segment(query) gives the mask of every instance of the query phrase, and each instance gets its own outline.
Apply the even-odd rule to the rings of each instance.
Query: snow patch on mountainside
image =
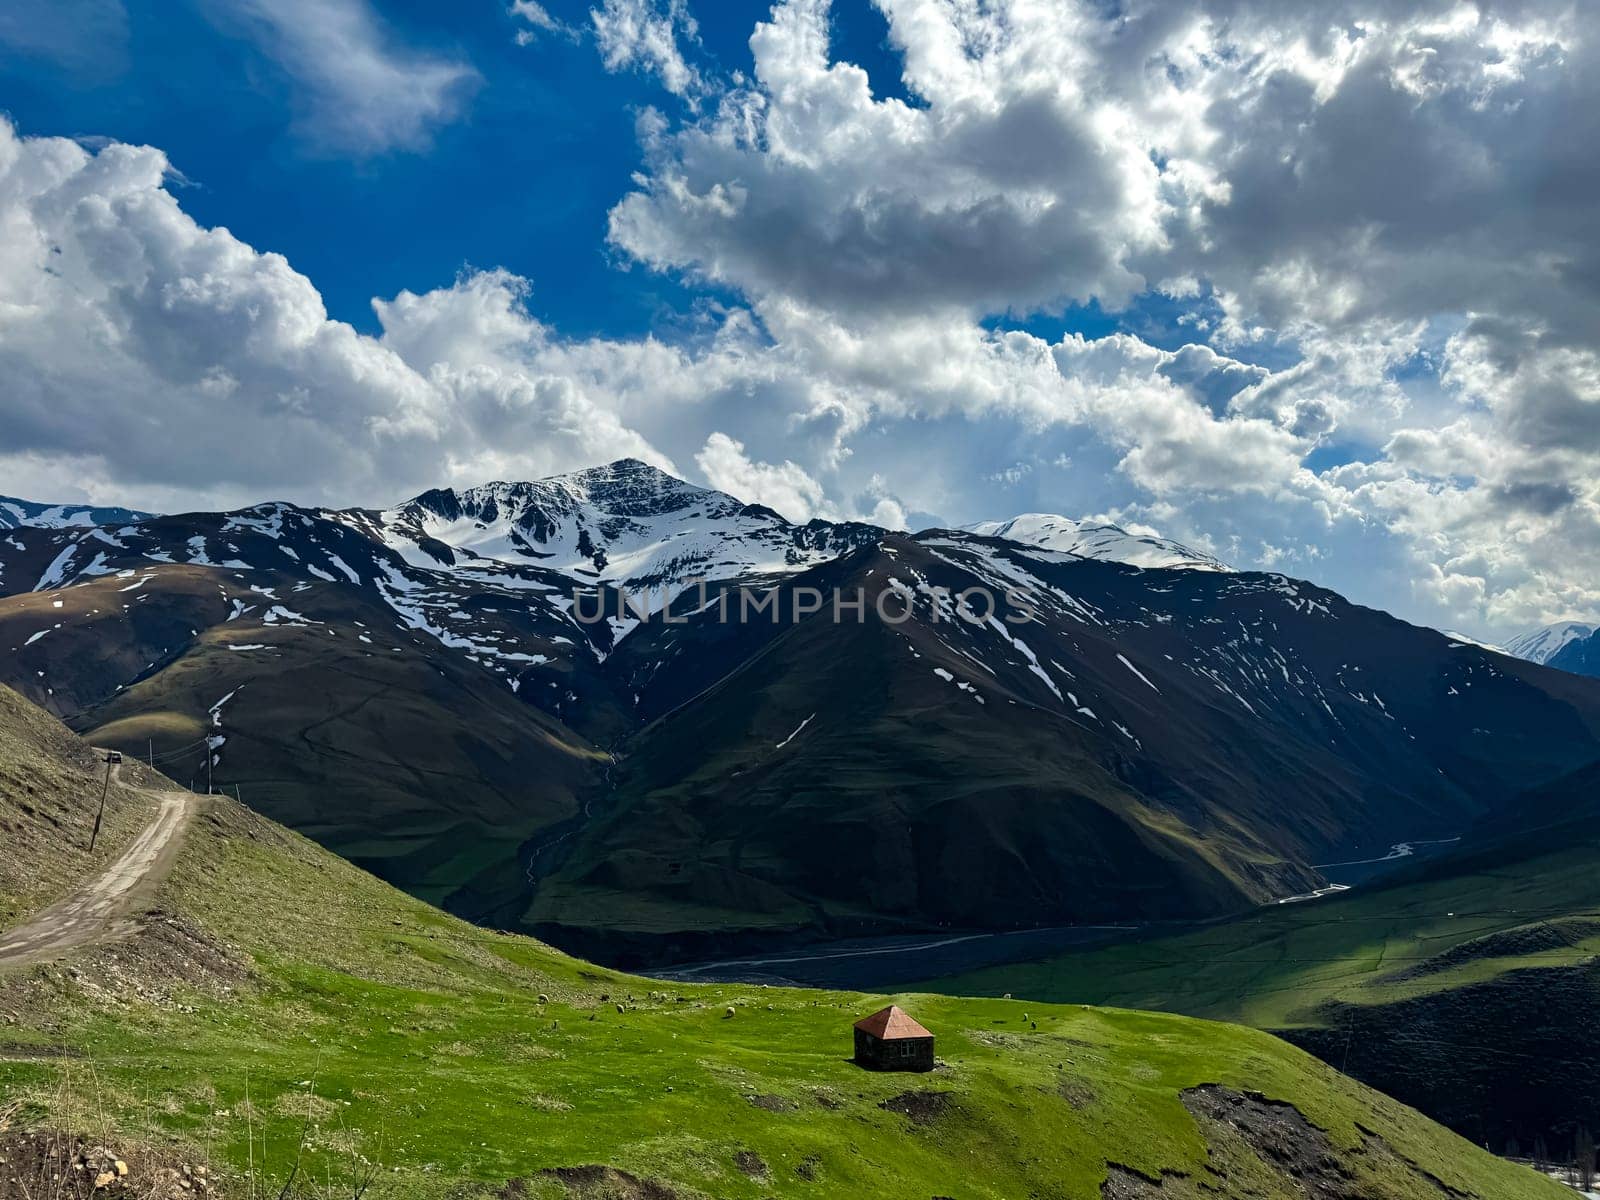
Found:
[[[1502,654],[1509,653],[1505,647],[1486,641],[1456,630],[1440,630],[1442,634],[1450,640],[1453,646],[1470,646]]]
[[[963,531],[1071,554],[1077,557],[1116,562],[1143,568],[1189,569],[1225,572],[1233,570],[1218,559],[1171,540],[1154,535],[1132,533],[1112,523],[1080,521],[1054,514],[1029,513],[1003,521],[980,522],[962,527]]]

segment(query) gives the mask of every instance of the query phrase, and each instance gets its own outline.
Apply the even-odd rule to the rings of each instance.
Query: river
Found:
[[[987,933],[966,932],[867,939],[848,939],[795,949],[706,962],[680,964],[642,972],[653,978],[691,982],[739,982],[854,990],[888,991],[916,982],[990,966],[1036,960],[1064,949],[1111,941],[1137,931],[1141,926],[1125,924],[1072,926]]]

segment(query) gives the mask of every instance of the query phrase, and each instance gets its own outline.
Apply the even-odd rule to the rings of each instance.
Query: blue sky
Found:
[[[126,48],[106,47],[81,64],[14,52],[6,57],[6,107],[23,133],[102,137],[162,147],[186,180],[183,207],[206,225],[223,225],[252,245],[277,250],[318,283],[331,315],[370,332],[375,326],[371,297],[448,284],[464,266],[504,266],[537,282],[532,308],[580,334],[599,331],[640,332],[692,300],[668,278],[631,276],[611,268],[605,245],[605,215],[638,164],[632,124],[637,106],[660,101],[661,90],[645,75],[605,73],[598,57],[555,37],[520,47],[502,5],[409,3],[384,7],[395,40],[468,62],[481,77],[467,115],[431,131],[426,145],[356,153],[320,147],[296,128],[294,81],[257,43],[195,4],[129,6]],[[566,5],[580,21],[585,6]]]
[[[479,77],[467,113],[430,131],[424,145],[356,152],[323,148],[297,127],[294,79],[221,10],[194,3],[128,5],[125,42],[89,47],[68,58],[12,50],[4,55],[5,107],[22,133],[106,138],[161,147],[184,178],[183,205],[200,223],[225,226],[250,245],[277,250],[317,283],[331,316],[373,333],[372,297],[446,285],[464,268],[502,266],[535,282],[529,308],[572,335],[672,333],[707,289],[681,286],[673,277],[619,269],[605,242],[607,210],[626,191],[639,160],[633,125],[640,107],[671,101],[652,75],[606,71],[597,55],[556,34],[519,46],[506,6],[492,1],[446,5],[415,1],[383,5],[382,18],[398,44],[469,63]],[[864,0],[848,0],[833,11],[833,28],[839,51],[873,70],[875,87],[903,95],[883,16]],[[771,5],[729,0],[702,27],[695,57],[726,72],[750,70],[749,30]],[[579,30],[587,23],[588,4],[551,0],[546,11]]]
[[[1600,295],[1595,288],[1596,41],[1561,0],[1065,1],[1058,5],[911,0],[400,2],[396,0],[15,0],[0,17],[0,325],[2,491],[176,509],[262,499],[381,504],[428,486],[565,470],[629,453],[789,513],[917,526],[1049,511],[1108,518],[1187,540],[1242,565],[1304,574],[1414,618],[1492,633],[1600,609]]]
[[[67,58],[11,49],[4,57],[5,107],[21,133],[107,139],[162,147],[179,176],[183,207],[202,224],[226,227],[246,243],[279,252],[316,283],[332,317],[376,333],[371,298],[447,285],[464,269],[501,266],[533,282],[529,310],[572,336],[678,336],[703,296],[725,301],[726,290],[686,284],[672,275],[625,269],[606,243],[606,214],[640,165],[634,129],[639,109],[673,100],[649,73],[605,71],[599,56],[556,33],[518,45],[518,25],[497,2],[446,5],[412,1],[382,5],[382,18],[396,44],[469,64],[476,76],[467,113],[430,130],[423,144],[355,151],[320,146],[297,115],[295,79],[218,6],[190,3],[127,6],[125,41],[89,47]],[[1094,302],[1038,313],[997,315],[993,326],[1023,328],[1054,341],[1065,330],[1096,336],[1121,329],[1172,349],[1192,339],[1174,321],[1187,306],[1149,295],[1128,311],[1108,313]],[[883,14],[866,0],[841,0],[829,12],[834,54],[867,70],[875,95],[910,99]],[[723,74],[752,70],[749,30],[770,11],[770,3],[729,0],[702,14],[692,58]],[[550,0],[545,11],[578,31],[587,25],[588,3]],[[1271,348],[1256,348],[1257,361],[1273,359]]]

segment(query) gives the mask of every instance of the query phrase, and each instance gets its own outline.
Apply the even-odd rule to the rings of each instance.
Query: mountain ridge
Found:
[[[490,483],[464,489],[433,489],[388,510],[348,510],[327,514],[357,526],[420,566],[501,564],[538,566],[586,582],[611,584],[637,592],[660,592],[701,578],[713,580],[785,573],[829,558],[883,534],[877,527],[857,523],[791,522],[767,507],[745,503],[725,493],[692,485],[638,459],[626,459],[537,481]]]
[[[1027,513],[1006,520],[978,522],[960,527],[962,531],[1009,540],[1036,547],[1061,551],[1085,558],[1110,560],[1141,567],[1229,571],[1233,569],[1214,557],[1158,535],[1130,533],[1114,523],[1072,519],[1055,514]]]
[[[692,484],[639,459],[627,458],[530,481],[497,480],[463,488],[433,487],[390,508],[333,508],[268,501],[237,512],[283,506],[337,520],[391,546],[419,566],[455,565],[455,557],[542,566],[585,579],[642,587],[681,584],[699,564],[708,580],[792,570],[834,557],[891,531],[861,521],[791,521],[767,506],[742,501],[718,489]],[[1131,533],[1114,523],[1036,513],[960,526],[961,530],[1133,566],[1232,570],[1218,559],[1159,535]],[[678,566],[658,562],[652,544],[634,545],[612,562],[613,543],[629,530],[614,527],[676,513],[698,505],[695,516],[735,526],[719,532],[723,541],[737,541],[740,535],[785,555],[779,560],[718,561],[703,547],[693,547]],[[8,522],[62,528],[138,524],[160,515],[120,507],[54,506],[0,497],[0,529]],[[464,522],[474,527],[470,530],[450,529]]]
[[[0,531],[23,525],[31,525],[46,528],[70,528],[131,523],[152,518],[155,514],[121,507],[78,504],[47,504],[0,495]]]
[[[912,587],[918,619],[889,629],[869,621],[877,640],[825,620],[725,631],[710,615],[689,615],[685,627],[635,634],[619,655],[639,665],[647,705],[655,663],[670,650],[743,638],[723,672],[692,699],[671,692],[626,750],[607,809],[564,844],[568,860],[542,884],[532,918],[549,936],[583,938],[584,913],[611,912],[628,927],[631,895],[654,897],[639,913],[682,960],[739,948],[749,939],[704,940],[669,925],[670,913],[791,930],[831,913],[829,930],[860,932],[862,911],[887,919],[932,915],[938,927],[999,928],[1226,911],[1312,889],[1317,879],[1305,866],[1415,837],[1451,836],[1519,785],[1520,772],[1561,771],[1596,753],[1594,687],[1457,642],[1279,576],[1187,571],[1149,572],[967,535],[899,536],[790,580],[794,588]],[[1030,562],[1041,614],[1028,624],[963,620],[940,604],[970,586],[1012,584]],[[1078,862],[1070,846],[1088,840],[1100,850]],[[1356,665],[1350,643],[1370,648]]]
[[[179,782],[210,777],[384,878],[470,918],[668,958],[700,939],[817,938],[845,928],[1018,927],[1044,922],[1218,914],[1317,887],[1314,867],[1409,839],[1451,838],[1525,784],[1553,781],[1600,754],[1600,685],[1460,643],[1279,574],[1135,565],[978,533],[795,522],[632,461],[550,481],[428,493],[394,509],[313,510],[281,502],[90,529],[18,528],[0,540],[0,680],[105,743],[162,759]],[[806,607],[802,589],[859,603],[859,610]],[[637,943],[641,921],[663,937],[655,950]],[[746,594],[772,606],[742,613]]]

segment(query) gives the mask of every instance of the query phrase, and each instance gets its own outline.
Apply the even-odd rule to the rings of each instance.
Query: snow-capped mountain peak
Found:
[[[1054,514],[1028,513],[1003,521],[980,522],[962,527],[964,531],[1072,554],[1080,557],[1121,563],[1144,568],[1175,568],[1227,572],[1233,569],[1213,557],[1166,538],[1132,533],[1115,524],[1073,519]]]
[[[1598,627],[1593,624],[1575,621],[1562,621],[1522,634],[1505,642],[1505,651],[1513,656],[1544,665],[1570,643],[1588,638],[1593,635]]]
[[[465,489],[436,489],[385,512],[340,514],[349,522],[362,525],[416,565],[431,567],[495,563],[542,567],[585,581],[609,583],[635,590],[677,587],[696,577],[717,580],[791,572],[838,556],[883,534],[872,526],[820,522],[797,525],[764,506],[747,504],[725,493],[693,485],[634,458],[531,482],[498,482]]]

